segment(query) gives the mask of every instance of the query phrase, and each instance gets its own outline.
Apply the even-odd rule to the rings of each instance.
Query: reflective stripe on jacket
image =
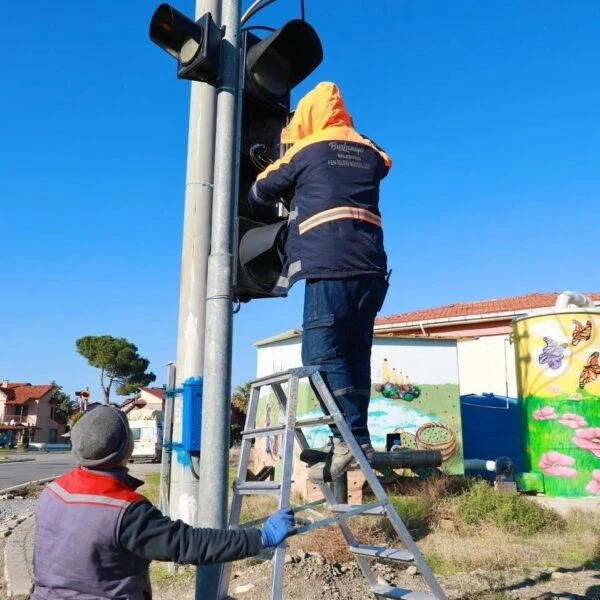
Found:
[[[370,140],[356,132],[337,86],[332,83],[321,83],[301,100],[291,121],[282,133],[282,143],[293,144],[283,157],[271,165],[259,175],[251,193],[261,202],[274,202],[293,192],[289,218],[289,230],[285,248],[287,268],[279,283],[279,291],[286,291],[296,280],[304,278],[346,278],[364,274],[385,274],[387,269],[379,204],[379,186],[392,164],[388,155]]]

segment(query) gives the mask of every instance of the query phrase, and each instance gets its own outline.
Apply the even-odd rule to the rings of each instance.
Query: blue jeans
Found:
[[[306,281],[303,324],[302,359],[304,365],[318,365],[320,370],[359,445],[369,443],[368,412],[371,390],[371,369],[370,365],[374,320],[384,301],[388,285],[382,275],[364,275],[346,279],[310,279]],[[331,426],[333,436],[341,437],[336,426]]]

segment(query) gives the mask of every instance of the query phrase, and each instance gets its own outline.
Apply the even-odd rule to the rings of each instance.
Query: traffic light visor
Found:
[[[151,20],[149,34],[150,39],[160,47],[182,63],[186,63],[192,60],[203,41],[203,30],[196,23],[178,11],[168,4],[161,4],[155,12]]]
[[[272,289],[282,274],[283,266],[280,250],[286,230],[287,220],[283,220],[275,223],[254,228],[247,232],[242,238],[239,245],[239,259],[244,270],[256,285],[266,290]]]
[[[302,20],[297,19],[288,22],[281,28],[249,49],[246,58],[246,74],[262,92],[277,97],[283,96],[307,77],[321,62],[323,58],[322,45],[316,32],[309,24]]]

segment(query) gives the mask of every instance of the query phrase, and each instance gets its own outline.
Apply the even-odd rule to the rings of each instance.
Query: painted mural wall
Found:
[[[600,313],[577,311],[530,316],[516,320],[514,326],[519,394],[523,401],[526,453],[530,463],[530,470],[543,476],[544,492],[550,496],[575,497],[600,495],[600,363]]]
[[[473,339],[462,340],[458,342],[458,353],[460,380],[460,395],[492,393],[498,396],[517,397],[517,380],[515,364],[515,350],[511,334],[498,334],[485,336]]]
[[[403,446],[411,449],[440,450],[444,459],[442,468],[445,472],[455,474],[463,473],[457,350],[455,340],[375,338],[371,359],[372,389],[369,411],[369,428],[375,450],[386,451],[386,434],[397,433]],[[276,355],[269,346],[259,348],[258,362],[266,372],[258,372],[260,376],[298,366],[301,338],[297,338],[294,343],[276,344]],[[255,470],[266,466],[279,466],[281,446],[279,436],[257,440]],[[281,417],[277,401],[272,393],[263,393],[256,422],[258,427],[280,422]],[[299,393],[299,416],[317,416],[322,414],[318,403],[307,381],[301,381]],[[318,447],[327,443],[330,432],[326,425],[303,430],[311,447]],[[269,372],[265,366],[265,357],[276,357],[276,368]]]

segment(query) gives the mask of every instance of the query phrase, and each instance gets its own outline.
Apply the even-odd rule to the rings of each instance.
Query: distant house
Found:
[[[12,383],[4,379],[0,384],[0,444],[17,446],[29,442],[51,443],[62,442],[61,437],[67,429],[67,417],[58,408],[58,402],[54,397],[54,385],[33,385],[29,383]]]
[[[166,394],[166,389],[162,387],[142,387],[144,388],[139,388],[135,396],[124,401],[121,405],[121,409],[127,414],[135,408],[144,408],[152,410],[164,411],[164,405]]]

